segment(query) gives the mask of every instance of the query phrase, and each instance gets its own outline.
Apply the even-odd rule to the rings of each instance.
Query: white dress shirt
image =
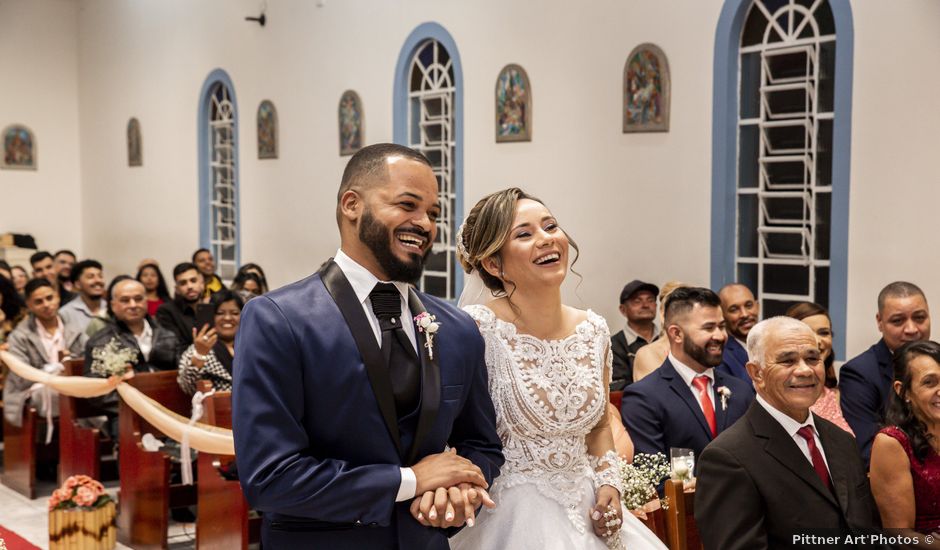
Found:
[[[694,370],[680,361],[670,352],[668,356],[668,359],[674,367],[690,391],[701,408],[700,394],[698,389],[692,385],[695,377],[700,376],[705,376],[709,379],[706,388],[708,397],[712,404],[713,411],[715,410],[714,381],[715,383],[713,368],[708,368],[704,373],[699,373]]]
[[[144,361],[149,361],[149,357],[153,346],[153,330],[149,323],[146,319],[143,322],[144,328],[141,334],[133,334],[143,355]]]
[[[377,343],[381,348],[381,330],[379,322],[373,311],[369,295],[377,283],[382,282],[364,267],[353,260],[341,250],[337,250],[333,260],[341,270],[352,287],[373,330]],[[415,328],[407,298],[409,290],[409,284],[396,281],[392,282],[399,291],[401,297],[402,315],[400,319],[400,325],[417,351]],[[417,482],[415,474],[411,468],[401,468],[401,482],[396,498],[396,502],[408,500],[415,496]]]
[[[807,441],[802,436],[797,433],[800,428],[807,425],[812,427],[815,443],[821,454],[828,470],[829,470],[828,461],[814,422],[813,414],[809,411],[806,422],[801,423],[769,404],[760,394],[757,394],[756,400],[784,429],[791,437],[794,441],[811,466],[813,465]]]

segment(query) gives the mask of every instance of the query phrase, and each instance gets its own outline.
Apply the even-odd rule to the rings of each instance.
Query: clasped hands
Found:
[[[475,521],[475,511],[481,505],[494,509],[496,505],[487,492],[488,484],[480,468],[467,459],[456,454],[455,449],[427,456],[412,467],[417,481],[416,496],[412,502],[410,509],[412,516],[421,524],[428,527],[444,528],[457,527],[466,524],[472,528]]]

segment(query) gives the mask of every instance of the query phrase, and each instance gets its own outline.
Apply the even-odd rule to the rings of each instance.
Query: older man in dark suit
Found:
[[[816,338],[809,326],[792,318],[775,317],[757,324],[750,332],[747,343],[750,360],[746,365],[757,392],[757,398],[742,419],[708,445],[700,458],[695,503],[695,516],[705,549],[726,550],[758,548],[811,547],[801,536],[813,535],[812,529],[832,529],[829,534],[858,534],[878,529],[878,515],[864,467],[852,436],[830,422],[810,413],[809,409],[822,393],[825,376]]]
[[[666,300],[665,316],[666,334],[670,344],[669,356],[660,368],[641,380],[627,387],[623,396],[621,410],[623,421],[638,453],[663,453],[668,455],[671,447],[692,449],[697,456],[713,438],[743,415],[753,398],[751,384],[713,368],[721,363],[723,346],[726,338],[718,295],[708,289],[687,287],[675,290]]]

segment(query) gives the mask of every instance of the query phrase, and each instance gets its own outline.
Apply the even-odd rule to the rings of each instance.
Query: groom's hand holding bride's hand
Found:
[[[486,488],[488,485],[481,469],[469,460],[457,454],[455,449],[427,456],[411,467],[416,479],[416,495],[422,495],[429,491],[433,491],[441,487],[452,487],[462,483],[467,483]]]
[[[461,526],[465,523],[472,528],[475,521],[475,510],[482,505],[493,509],[497,506],[484,488],[467,483],[462,483],[457,486],[446,488],[442,487],[432,491],[428,491],[414,499],[410,509],[413,517],[421,524],[430,527],[447,528]]]

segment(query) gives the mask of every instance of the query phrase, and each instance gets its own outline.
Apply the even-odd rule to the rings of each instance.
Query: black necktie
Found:
[[[369,295],[373,311],[379,321],[382,341],[381,348],[388,368],[399,419],[414,411],[418,404],[420,383],[419,379],[420,363],[413,347],[401,325],[401,295],[396,287],[390,283],[377,283]]]

